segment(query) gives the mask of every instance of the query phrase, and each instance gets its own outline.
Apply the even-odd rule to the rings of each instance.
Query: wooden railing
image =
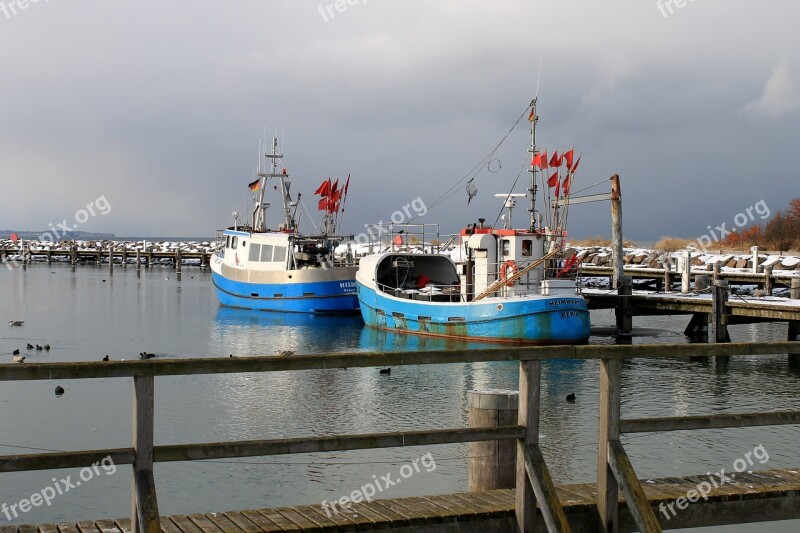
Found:
[[[617,531],[618,494],[621,489],[640,531],[661,531],[619,438],[622,433],[790,424],[800,424],[800,411],[623,420],[620,416],[621,360],[629,358],[686,358],[690,357],[785,354],[797,350],[796,342],[767,343],[638,345],[634,346],[565,346],[381,353],[349,353],[279,357],[184,359],[139,361],[21,364],[0,364],[0,381],[114,378],[133,378],[133,407],[132,446],[127,448],[0,456],[0,473],[81,467],[110,456],[114,463],[133,465],[132,526],[134,532],[156,533],[160,531],[158,504],[153,474],[154,463],[244,457],[517,439],[517,489],[516,522],[519,532],[535,531],[537,501],[547,530],[566,532],[570,529],[538,442],[539,436],[541,361],[557,359],[600,359],[600,408],[598,460],[598,511],[604,531]],[[154,446],[154,379],[160,376],[293,371],[302,370],[485,362],[519,361],[519,425],[488,428],[465,428],[285,439],[185,444]]]

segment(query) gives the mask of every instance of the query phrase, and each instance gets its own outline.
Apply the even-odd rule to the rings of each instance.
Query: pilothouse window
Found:
[[[261,248],[261,257],[260,262],[271,262],[273,253],[273,246],[264,244]]]
[[[249,261],[254,262],[259,261],[261,250],[261,244],[252,244],[249,251],[249,258],[248,256]]]
[[[526,256],[527,257],[532,255],[532,240],[526,239],[522,241],[522,256]]]
[[[238,237],[234,236],[232,240],[232,249],[237,249],[238,239]]]
[[[286,260],[286,256],[287,248],[283,246],[275,246],[274,251],[273,262],[283,262]]]

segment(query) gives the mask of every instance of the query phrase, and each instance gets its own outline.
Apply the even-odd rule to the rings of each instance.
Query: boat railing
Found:
[[[398,287],[381,283],[376,283],[380,291],[391,296],[404,299],[437,302],[447,302],[456,303],[466,301],[459,284],[436,284],[430,283],[426,284],[422,287],[408,286],[402,286]]]
[[[441,249],[441,243],[438,224],[412,224],[408,223],[398,224],[386,224],[380,223],[367,225],[367,233],[370,238],[369,243],[370,250],[376,250],[395,252],[439,253]]]

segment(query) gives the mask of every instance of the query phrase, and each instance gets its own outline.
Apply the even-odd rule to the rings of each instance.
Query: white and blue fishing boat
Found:
[[[569,189],[578,163],[573,164],[570,152],[566,178],[562,183],[559,171],[554,174],[559,182],[557,188],[553,178],[542,182],[547,189],[547,224],[536,208],[537,176],[543,168],[543,154],[537,150],[535,140],[535,100],[531,113],[532,151],[530,198],[531,225],[524,229],[511,229],[511,212],[521,194],[503,194],[504,205],[509,211],[504,229],[486,226],[483,219],[461,231],[458,237],[457,262],[450,256],[427,249],[426,242],[439,242],[437,225],[393,225],[378,232],[387,243],[379,248],[382,252],[361,258],[356,281],[362,316],[367,326],[403,333],[476,341],[533,344],[577,344],[587,342],[590,335],[589,311],[579,289],[575,255],[565,250],[566,233],[563,226],[569,204]]]
[[[335,259],[333,251],[341,242],[352,240],[352,236],[335,235],[340,207],[346,199],[347,187],[331,186],[329,179],[316,193],[323,196],[320,205],[325,214],[321,229],[315,234],[303,234],[299,231],[298,210],[302,204],[300,193],[293,202],[290,190],[291,184],[288,172],[278,164],[283,156],[277,153],[277,139],[273,138],[271,152],[263,154],[271,163],[271,172],[264,172],[260,161],[256,179],[249,186],[256,198],[251,220],[244,224],[239,223],[238,214],[234,212],[234,225],[217,233],[217,251],[211,261],[212,278],[220,304],[229,307],[266,311],[324,314],[356,314],[359,308],[354,280],[357,267],[352,259]],[[281,196],[283,211],[283,221],[277,229],[267,229],[266,215],[269,203],[265,202],[265,191],[270,180],[275,182],[274,188]]]

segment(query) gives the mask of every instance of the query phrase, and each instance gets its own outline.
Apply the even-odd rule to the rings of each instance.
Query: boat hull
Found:
[[[588,308],[584,299],[578,296],[533,296],[513,298],[488,298],[479,302],[463,303],[428,302],[398,298],[383,294],[357,281],[357,287],[362,316],[367,326],[410,334],[490,342],[524,344],[581,344],[586,342],[590,335],[590,320]]]
[[[286,271],[286,280],[273,283],[248,282],[225,275],[225,270],[212,263],[212,279],[220,305],[228,307],[265,311],[322,314],[358,314],[359,304],[355,289],[354,268],[331,268],[314,272],[304,271]]]

